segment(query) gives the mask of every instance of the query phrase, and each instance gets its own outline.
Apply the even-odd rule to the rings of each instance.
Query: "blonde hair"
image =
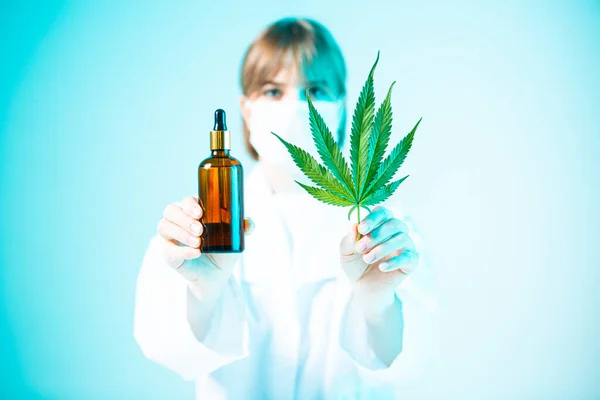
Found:
[[[333,98],[345,98],[346,92],[346,66],[341,50],[329,30],[316,21],[310,19],[287,17],[274,22],[261,32],[248,48],[243,58],[241,70],[241,86],[243,94],[248,97],[257,93],[266,81],[270,80],[283,68],[298,67],[299,74],[307,81],[325,80]],[[258,160],[258,154],[249,141],[250,132],[244,120],[243,125],[243,132],[244,142],[250,154],[254,160]],[[345,136],[346,108],[344,103],[342,119],[338,133],[338,145],[343,146]]]

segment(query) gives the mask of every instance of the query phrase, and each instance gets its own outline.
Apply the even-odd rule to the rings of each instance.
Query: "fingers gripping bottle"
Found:
[[[226,114],[224,110],[219,109],[215,111],[214,129],[210,132],[210,140],[211,156],[202,161],[198,166],[199,204],[204,212],[200,220],[204,228],[201,238],[201,251],[207,253],[238,253],[243,252],[245,246],[244,237],[243,168],[239,161],[230,155],[231,145],[231,137],[226,125]]]

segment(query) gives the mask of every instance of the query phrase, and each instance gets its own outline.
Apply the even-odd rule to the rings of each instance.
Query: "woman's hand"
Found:
[[[200,298],[217,294],[227,281],[241,253],[210,253],[202,254],[200,250],[200,237],[203,232],[203,226],[199,222],[203,213],[196,197],[188,196],[183,198],[180,204],[170,204],[163,210],[163,218],[158,222],[157,230],[163,241],[163,252],[166,262],[175,269],[189,281],[194,292]],[[253,221],[247,217],[244,221],[244,234],[250,234],[254,228]]]
[[[352,224],[350,231],[340,242],[340,259],[342,266],[349,278],[356,294],[368,311],[376,312],[388,304],[394,295],[394,290],[417,266],[419,257],[414,244],[408,233],[408,227],[404,222],[394,217],[392,212],[388,208],[381,206],[377,206],[358,224]],[[357,241],[357,226],[359,231],[363,236]]]

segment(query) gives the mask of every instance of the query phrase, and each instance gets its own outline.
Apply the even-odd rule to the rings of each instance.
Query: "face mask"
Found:
[[[292,100],[275,101],[263,99],[248,101],[249,113],[248,127],[250,132],[250,142],[259,154],[260,159],[270,164],[275,164],[287,173],[295,177],[303,177],[302,173],[283,144],[271,132],[275,133],[288,142],[306,151],[319,161],[320,157],[314,144],[310,128],[308,103],[306,101]],[[341,101],[332,102],[324,101],[312,101],[336,140],[341,119],[342,105]]]

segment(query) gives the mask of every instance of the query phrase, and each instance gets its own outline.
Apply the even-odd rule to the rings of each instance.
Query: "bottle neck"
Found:
[[[230,155],[230,149],[214,149],[212,150],[211,151],[211,156],[214,157],[229,157]]]

